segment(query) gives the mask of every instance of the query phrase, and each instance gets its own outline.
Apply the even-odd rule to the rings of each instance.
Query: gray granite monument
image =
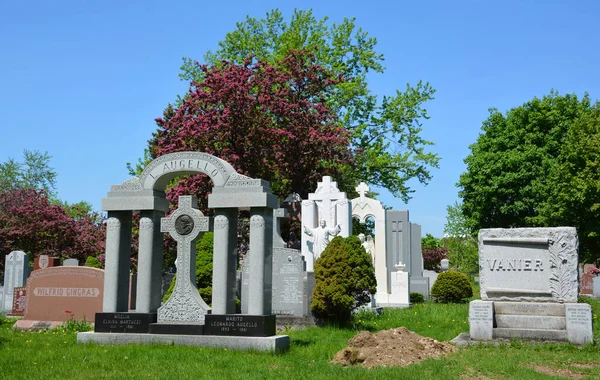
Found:
[[[27,278],[29,274],[29,256],[25,253],[21,251],[13,251],[5,257],[4,276],[4,284],[2,296],[2,312],[7,313],[11,313],[13,308],[13,302],[14,288],[25,286]]]
[[[103,210],[108,211],[103,312],[96,314],[95,332],[78,333],[78,343],[93,342],[107,344],[146,343],[165,343],[273,351],[286,350],[289,346],[289,337],[275,335],[275,317],[272,313],[272,283],[273,209],[278,206],[278,199],[272,193],[268,182],[239,174],[226,162],[209,154],[197,152],[179,152],[162,156],[149,163],[140,176],[132,178],[119,185],[114,185],[102,203]],[[211,314],[190,291],[192,274],[177,276],[177,297],[186,298],[180,302],[168,302],[161,308],[162,243],[164,231],[170,232],[178,243],[178,256],[187,273],[192,263],[193,240],[205,222],[187,201],[169,218],[163,220],[163,229],[159,228],[162,219],[170,207],[164,192],[168,184],[178,176],[205,173],[213,183],[212,193],[208,197],[208,207],[214,210],[213,224],[214,228],[212,305]],[[249,209],[250,213],[248,298],[249,302],[247,314],[236,314],[237,216],[239,209]],[[141,211],[139,244],[136,312],[128,312],[128,288],[132,210]],[[156,323],[158,317],[161,321],[181,321],[177,323]],[[185,320],[187,316],[194,315],[193,321]]]
[[[593,342],[591,305],[577,303],[578,289],[578,239],[575,228],[569,227],[546,228],[483,229],[479,231],[479,253],[481,300],[471,302],[469,314],[470,339],[483,341],[498,338],[511,338],[568,341],[575,344],[584,344]]]
[[[422,294],[427,300],[429,297],[429,291],[431,286],[429,277],[424,276],[424,265],[421,242],[421,226],[418,224],[410,223],[410,231],[411,235],[410,244],[411,266],[410,279],[410,291]]]

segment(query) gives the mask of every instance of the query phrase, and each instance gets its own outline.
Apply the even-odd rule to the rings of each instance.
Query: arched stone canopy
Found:
[[[162,156],[149,163],[140,176],[129,179],[119,185],[112,185],[107,197],[102,200],[102,209],[106,211],[141,210],[154,210],[168,212],[169,204],[165,197],[164,192],[170,181],[176,177],[201,173],[209,176],[213,183],[213,190],[211,195],[229,193],[256,193],[271,194],[269,182],[259,179],[254,179],[240,174],[227,162],[210,154],[199,152],[178,152]],[[278,207],[278,199],[270,200],[260,196],[250,199],[246,196],[237,207],[258,207],[259,203],[270,202],[273,209]],[[230,197],[217,196],[212,199],[209,195],[209,207],[228,207],[232,204]]]
[[[271,269],[270,265],[272,245],[272,208],[279,208],[279,200],[272,193],[268,182],[260,179],[254,179],[237,173],[229,163],[210,154],[199,152],[178,152],[159,157],[148,164],[140,176],[131,178],[119,185],[112,185],[110,191],[102,201],[102,209],[108,212],[108,223],[104,301],[104,312],[127,311],[127,307],[131,226],[132,210],[141,210],[139,248],[136,312],[155,312],[160,305],[160,279],[162,271],[162,247],[163,235],[160,230],[161,217],[169,211],[169,203],[165,196],[165,188],[175,177],[202,173],[208,175],[214,184],[208,199],[208,207],[214,209],[214,217],[218,225],[227,227],[214,229],[213,304],[213,314],[235,313],[235,282],[237,209],[250,208],[251,218],[264,218],[264,223],[251,225],[249,258],[262,273],[255,276],[250,297],[252,307],[248,314],[260,315],[271,314],[270,298],[263,295],[270,292],[271,283],[262,279]]]

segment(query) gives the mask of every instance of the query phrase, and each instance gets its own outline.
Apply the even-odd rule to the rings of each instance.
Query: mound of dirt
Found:
[[[455,351],[456,347],[451,344],[418,335],[404,327],[381,331],[374,334],[364,330],[348,341],[348,346],[336,354],[330,364],[341,364],[342,366],[359,365],[369,368],[376,366],[406,366],[430,358],[436,358]]]

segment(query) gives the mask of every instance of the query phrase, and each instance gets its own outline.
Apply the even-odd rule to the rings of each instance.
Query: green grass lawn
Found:
[[[447,342],[468,329],[468,304],[450,305],[427,303],[402,310],[387,310],[378,319],[366,313],[356,315],[353,326],[349,328],[322,327],[287,332],[291,339],[291,349],[284,354],[233,351],[224,349],[154,345],[105,346],[92,344],[77,345],[75,333],[45,331],[32,333],[15,331],[11,328],[11,321],[0,324],[0,379],[42,379],[149,378],[172,379],[180,378],[223,379],[464,379],[544,379],[556,378],[538,371],[551,370],[556,374],[581,375],[575,378],[600,378],[600,348],[595,345],[579,347],[564,343],[538,344],[515,342],[500,346],[486,345],[461,348],[454,353],[439,360],[430,359],[408,367],[378,368],[370,370],[358,367],[346,368],[329,364],[335,353],[345,347],[348,340],[361,330],[376,331],[403,326],[421,335]],[[595,316],[600,313],[600,301],[592,301]],[[600,330],[595,326],[595,338],[600,339]]]

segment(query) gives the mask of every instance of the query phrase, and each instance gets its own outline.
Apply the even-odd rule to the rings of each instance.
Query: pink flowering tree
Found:
[[[5,256],[14,250],[21,250],[31,255],[37,255],[41,254],[78,259],[82,265],[88,256],[97,256],[104,252],[105,240],[105,228],[102,218],[96,213],[91,213],[84,210],[78,212],[75,206],[68,209],[52,201],[44,190],[26,189],[12,189],[0,191],[0,259],[3,266]]]
[[[327,105],[325,99],[335,91],[335,85],[344,80],[314,63],[314,57],[305,51],[294,51],[276,67],[259,60],[254,64],[250,56],[242,66],[225,61],[216,66],[200,66],[204,78],[200,82],[192,81],[190,91],[178,109],[168,108],[163,119],[156,119],[159,128],[151,145],[151,155],[155,157],[179,151],[202,151],[219,157],[230,163],[240,174],[269,181],[273,192],[283,199],[293,190],[305,197],[314,188],[323,175],[335,176],[340,173],[341,167],[352,160],[349,133],[338,123],[335,112]],[[206,207],[206,197],[211,188],[208,177],[200,175],[182,179],[166,193],[174,205],[179,194],[197,194],[202,207]]]

